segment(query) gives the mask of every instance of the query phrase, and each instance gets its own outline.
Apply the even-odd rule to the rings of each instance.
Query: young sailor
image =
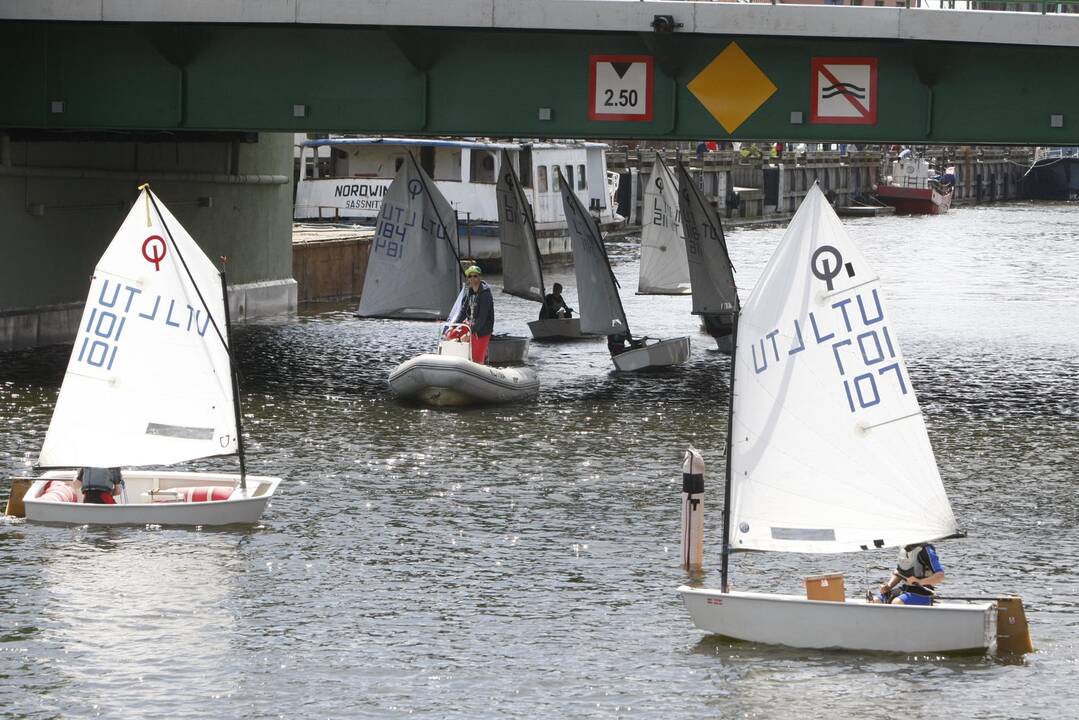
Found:
[[[880,585],[876,601],[894,604],[917,605],[932,605],[935,585],[944,580],[944,573],[934,547],[927,543],[904,546],[900,551],[897,566],[889,580]]]
[[[482,269],[475,264],[465,270],[468,286],[468,291],[460,310],[453,320],[454,325],[464,323],[468,325],[472,336],[471,343],[472,361],[481,364],[486,362],[487,350],[494,327],[494,310],[493,295],[488,284],[482,280]]]
[[[118,487],[122,485],[122,476],[120,468],[102,468],[84,467],[79,470],[76,479],[79,481],[84,503],[93,504],[117,504],[114,495]]]
[[[559,283],[554,283],[551,293],[547,294],[541,307],[539,319],[556,319],[571,318],[573,311],[566,303],[562,295],[563,286]]]

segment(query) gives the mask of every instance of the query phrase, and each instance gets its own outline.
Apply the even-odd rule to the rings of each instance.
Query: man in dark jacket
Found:
[[[573,311],[566,303],[562,295],[563,286],[559,283],[554,283],[552,292],[546,295],[540,311],[540,319],[556,319],[571,318]]]
[[[468,282],[468,291],[457,317],[452,321],[456,324],[467,323],[471,332],[471,343],[472,361],[482,364],[486,362],[487,350],[494,327],[494,310],[493,295],[489,285],[482,280],[482,271],[477,265],[472,265],[464,271]]]

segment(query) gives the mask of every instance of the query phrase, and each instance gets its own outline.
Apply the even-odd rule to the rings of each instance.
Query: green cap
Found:
[[[465,277],[477,276],[481,276],[482,272],[481,268],[477,265],[471,265],[464,271]]]

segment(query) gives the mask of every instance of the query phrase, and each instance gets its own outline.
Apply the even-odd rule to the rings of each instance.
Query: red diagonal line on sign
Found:
[[[848,100],[862,116],[868,118],[870,115],[870,111],[856,98],[847,92],[841,92],[841,96]],[[841,84],[840,82],[832,72],[822,63],[817,70],[829,81],[835,85]],[[867,87],[867,91],[871,92],[872,88]]]

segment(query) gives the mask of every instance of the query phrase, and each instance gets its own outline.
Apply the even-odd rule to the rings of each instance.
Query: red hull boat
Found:
[[[897,214],[928,214],[933,215],[946,213],[950,207],[952,199],[952,192],[950,187],[943,191],[933,187],[903,187],[891,185],[878,185],[875,196],[883,203],[895,207]]]

